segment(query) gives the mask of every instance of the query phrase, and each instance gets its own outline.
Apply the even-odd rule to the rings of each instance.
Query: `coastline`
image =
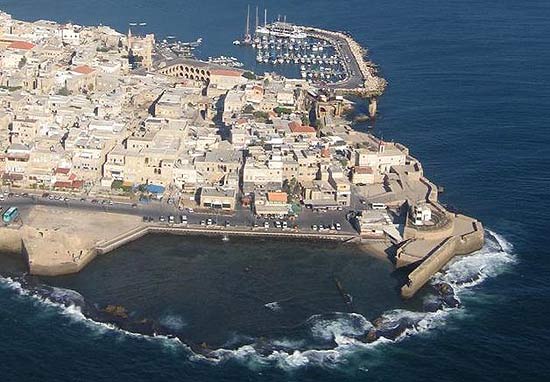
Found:
[[[438,188],[425,177],[420,161],[409,154],[409,149],[401,144],[385,141],[372,135],[353,130],[350,126],[351,121],[341,117],[347,103],[339,94],[352,93],[374,98],[384,91],[386,83],[364,59],[365,51],[353,38],[343,32],[336,32],[302,26],[315,38],[330,40],[345,61],[347,79],[329,86],[326,94],[317,94],[312,90],[303,91],[302,100],[308,112],[315,111],[316,128],[304,125],[290,127],[295,121],[289,123],[289,138],[296,139],[297,146],[302,146],[304,137],[329,140],[333,136],[338,137],[355,152],[356,158],[341,158],[339,163],[354,159],[356,163],[349,168],[348,177],[357,174],[366,175],[367,181],[353,181],[356,197],[385,207],[383,213],[365,207],[353,208],[349,178],[345,179],[343,170],[332,163],[330,149],[324,146],[313,178],[334,187],[334,196],[341,212],[343,203],[348,208],[337,216],[347,226],[345,232],[314,232],[314,220],[308,220],[299,228],[281,231],[270,228],[270,222],[266,221],[266,229],[250,227],[250,222],[240,221],[242,227],[204,227],[198,226],[178,227],[173,224],[152,224],[140,222],[137,216],[114,211],[87,216],[77,209],[72,209],[65,198],[65,209],[59,207],[46,210],[33,206],[21,223],[0,229],[6,232],[6,246],[15,252],[19,251],[27,260],[31,275],[60,275],[78,272],[99,254],[103,254],[150,233],[229,235],[330,240],[360,243],[363,250],[379,257],[386,257],[398,268],[413,266],[417,269],[411,273],[401,292],[404,298],[410,298],[455,255],[474,252],[482,247],[484,239],[481,223],[472,218],[450,213],[438,201]],[[223,93],[229,99],[229,93],[246,82],[242,71],[218,69],[198,60],[177,60],[153,63],[149,56],[151,74],[177,87],[177,78],[200,82],[209,88],[213,76],[226,76],[213,89],[219,98]],[[168,102],[158,102],[164,92],[159,97],[151,99],[155,108],[160,104],[167,109],[165,118],[179,117],[168,94]],[[410,219],[417,207],[433,214],[436,219],[417,222]],[[154,37],[148,35],[142,40],[128,33],[127,40],[129,49],[136,43],[154,46]],[[226,115],[224,110],[223,123],[234,127],[238,120]],[[372,117],[376,117],[376,99],[372,99],[368,109]],[[115,158],[109,165],[119,177],[121,169]],[[303,194],[301,201],[304,207],[314,208],[312,202]],[[208,220],[217,219],[218,215],[212,212],[204,215]],[[310,196],[316,192],[325,185],[311,186]],[[78,67],[90,75],[95,69]],[[103,179],[110,186],[114,183],[113,178]],[[131,135],[138,143],[145,137]],[[378,164],[376,170],[371,164],[374,157]],[[35,205],[40,195],[31,195]],[[143,73],[142,67],[129,75]],[[168,214],[180,214],[173,207]],[[162,168],[155,169],[155,176],[161,174]],[[113,155],[120,155],[113,145]],[[152,216],[158,216],[160,210],[155,210]],[[312,182],[308,177],[303,183]]]

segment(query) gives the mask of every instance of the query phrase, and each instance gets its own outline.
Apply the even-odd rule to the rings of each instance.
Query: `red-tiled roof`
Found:
[[[285,192],[268,192],[267,197],[268,201],[272,202],[281,203],[287,203],[287,193]]]
[[[289,125],[288,125],[292,133],[315,133],[315,129],[313,127],[309,126],[305,126],[300,124],[296,122],[290,122]]]
[[[71,168],[63,168],[57,167],[55,173],[58,174],[65,174],[65,175],[69,173],[70,169]]]
[[[54,188],[77,189],[82,188],[84,182],[82,180],[79,180],[75,181],[56,181],[54,184]]]
[[[95,71],[96,70],[86,65],[82,65],[73,69],[72,71],[77,73],[84,74],[89,74]]]
[[[240,77],[242,73],[240,71],[228,69],[213,69],[215,70],[211,70],[210,73],[212,75],[225,76]]]
[[[13,49],[25,50],[29,50],[33,49],[35,45],[31,43],[23,41],[13,41],[8,47],[8,48]]]
[[[368,166],[355,166],[354,168],[354,172],[360,174],[373,174],[373,170],[372,167]]]

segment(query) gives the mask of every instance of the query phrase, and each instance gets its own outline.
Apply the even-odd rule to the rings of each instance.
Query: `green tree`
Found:
[[[243,73],[243,77],[245,77],[247,79],[252,80],[256,80],[257,77],[256,76],[253,72],[249,71],[247,71]]]

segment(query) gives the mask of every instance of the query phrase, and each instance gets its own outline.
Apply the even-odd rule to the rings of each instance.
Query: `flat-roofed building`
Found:
[[[228,210],[234,210],[236,201],[236,189],[234,188],[205,187],[202,187],[200,194],[200,206],[203,208],[208,208]]]

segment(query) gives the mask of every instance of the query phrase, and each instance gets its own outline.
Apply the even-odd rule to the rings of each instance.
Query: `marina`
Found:
[[[309,83],[321,88],[327,88],[344,93],[353,93],[367,96],[380,95],[386,87],[386,81],[377,76],[377,71],[373,64],[364,60],[366,53],[346,32],[334,32],[316,28],[296,25],[288,22],[286,18],[279,15],[276,21],[268,23],[267,8],[264,12],[264,25],[259,24],[258,8],[256,7],[255,29],[251,32],[250,21],[250,6],[247,11],[245,32],[242,39],[233,41],[234,45],[249,47],[256,51],[256,63],[274,66],[293,66],[299,68],[300,77]]]

